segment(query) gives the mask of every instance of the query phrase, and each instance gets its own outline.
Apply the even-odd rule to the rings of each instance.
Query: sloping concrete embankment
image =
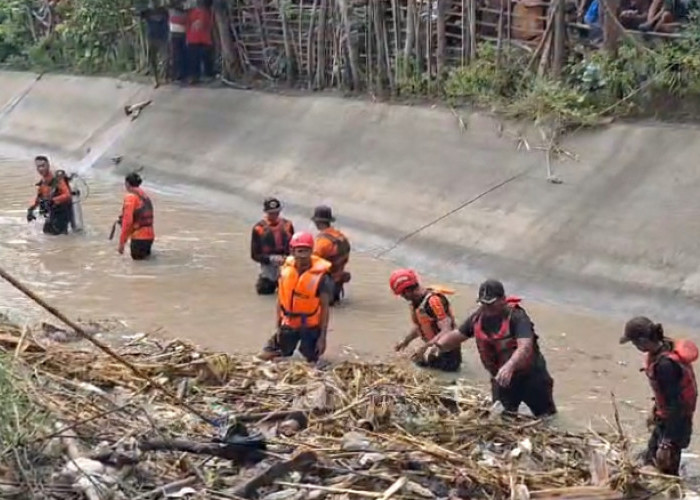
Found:
[[[467,128],[462,131],[450,110],[377,104],[319,96],[289,97],[246,91],[168,88],[158,90],[105,78],[87,78],[0,73],[0,151],[29,146],[99,167],[111,168],[109,158],[122,155],[121,169],[146,165],[149,179],[212,188],[235,199],[238,216],[252,220],[259,216],[262,196],[279,194],[295,216],[307,216],[315,203],[329,202],[339,215],[339,224],[349,229],[356,246],[448,279],[473,283],[487,275],[502,276],[511,289],[541,298],[622,313],[645,312],[678,322],[700,326],[695,307],[700,294],[700,135],[697,128],[672,128],[655,125],[620,125],[568,139],[563,147],[579,158],[554,163],[563,185],[547,184],[543,151],[518,149],[509,134],[499,134],[496,122],[475,114],[463,117]],[[134,122],[124,116],[123,105],[152,97],[155,102]],[[387,252],[396,241],[466,204]]]

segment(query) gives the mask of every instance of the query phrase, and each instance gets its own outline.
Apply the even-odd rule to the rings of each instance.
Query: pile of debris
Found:
[[[437,498],[620,498],[679,490],[677,480],[638,469],[629,458],[621,429],[610,436],[568,433],[536,420],[498,415],[483,394],[463,384],[443,384],[418,371],[390,364],[343,363],[320,370],[299,362],[264,363],[247,356],[205,352],[181,341],[162,342],[142,335],[120,342],[115,351],[155,382],[149,384],[119,361],[84,344],[64,345],[3,324],[0,328],[1,402],[0,421],[3,452],[0,462],[0,496],[4,498],[74,498],[105,499],[187,498],[292,500],[330,498],[430,499]],[[157,384],[167,387],[174,397],[153,388]]]

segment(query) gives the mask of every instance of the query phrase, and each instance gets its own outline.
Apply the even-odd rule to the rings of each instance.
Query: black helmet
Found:
[[[314,213],[311,220],[315,222],[333,222],[336,220],[333,216],[331,207],[323,205],[315,207]]]

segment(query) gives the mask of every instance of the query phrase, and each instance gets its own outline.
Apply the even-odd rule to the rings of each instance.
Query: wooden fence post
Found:
[[[349,7],[347,1],[348,0],[338,0],[339,8],[341,12],[342,21],[344,26],[345,37],[349,58],[349,62],[354,90],[359,91],[362,86],[361,82],[362,78],[360,71],[359,54],[357,46],[351,35],[351,24]]]
[[[469,4],[469,14],[470,48],[470,60],[472,61],[476,60],[477,54],[477,45],[478,41],[477,30],[476,18],[477,14],[476,4],[476,0],[468,0]]]
[[[556,0],[558,4],[554,20],[554,50],[552,66],[552,75],[556,78],[560,78],[564,64],[565,57],[566,31],[565,0]]]
[[[603,49],[610,55],[614,57],[617,53],[619,45],[619,40],[620,32],[614,18],[611,18],[611,15],[616,15],[620,4],[620,0],[598,0],[603,4],[599,6],[599,11],[603,18]]]
[[[286,78],[289,85],[292,85],[297,76],[295,57],[290,38],[291,34],[287,22],[287,17],[285,9],[286,4],[283,3],[282,0],[277,0],[277,5],[282,24],[284,42],[285,56],[286,60],[285,69]]]
[[[227,5],[217,1],[213,5],[214,17],[220,39],[222,60],[222,75],[226,78],[234,78],[237,73],[243,73],[242,65],[231,34],[230,25],[230,18]]]
[[[446,20],[447,0],[437,0],[437,74],[438,80],[441,80],[445,71],[446,63]]]

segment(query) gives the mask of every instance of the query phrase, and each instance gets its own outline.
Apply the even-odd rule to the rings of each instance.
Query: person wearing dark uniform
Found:
[[[409,334],[395,346],[397,352],[404,350],[415,339],[419,337],[426,343],[431,341],[443,332],[447,333],[455,329],[456,325],[446,293],[452,292],[431,287],[422,287],[414,270],[408,269],[398,269],[391,274],[389,282],[391,290],[394,294],[403,298],[409,303],[411,318],[414,325]],[[414,361],[418,366],[436,369],[447,372],[454,372],[459,370],[462,360],[460,345],[453,349],[441,352],[436,356],[426,360],[422,355],[422,350],[414,357]]]
[[[120,218],[122,227],[118,250],[119,254],[123,254],[126,244],[130,239],[130,252],[133,260],[144,260],[150,257],[155,236],[154,231],[154,211],[151,199],[140,187],[142,180],[138,173],[131,173],[125,177],[126,194],[124,198],[122,213]]]
[[[58,170],[55,174],[51,171],[49,160],[46,156],[36,156],[35,165],[41,179],[37,184],[37,195],[33,204],[27,211],[27,221],[30,222],[36,219],[34,212],[38,206],[41,215],[46,218],[43,228],[43,234],[56,235],[67,234],[72,215],[72,200],[70,188],[64,173]]]
[[[264,348],[260,358],[268,360],[280,357],[291,357],[298,346],[301,353],[308,362],[315,363],[326,351],[326,340],[330,311],[330,303],[333,291],[333,281],[329,274],[331,264],[323,259],[312,254],[314,239],[310,233],[300,232],[294,234],[290,242],[292,255],[285,260],[280,273],[277,306],[277,330]]]
[[[251,241],[251,259],[260,265],[260,273],[256,285],[256,290],[259,295],[273,295],[277,289],[279,274],[279,269],[290,252],[289,243],[294,232],[293,224],[280,216],[281,204],[277,198],[269,197],[264,200],[263,207],[266,216],[253,227]]]
[[[653,323],[648,317],[635,317],[626,323],[624,333],[620,340],[621,344],[630,342],[640,351],[646,354],[646,359],[644,371],[650,383],[654,398],[654,405],[648,424],[653,429],[644,458],[646,465],[653,465],[663,473],[671,475],[679,475],[681,451],[689,446],[692,434],[692,423],[697,400],[697,389],[694,371],[692,364],[698,357],[698,347],[690,340],[673,340],[665,337],[662,325]]]
[[[491,376],[493,402],[500,401],[506,412],[516,413],[521,403],[525,403],[536,417],[552,415],[557,412],[553,397],[553,380],[547,369],[546,362],[539,348],[538,337],[535,333],[533,323],[526,312],[520,305],[521,299],[514,297],[506,297],[503,285],[500,281],[490,279],[480,285],[478,298],[479,308],[455,331],[436,337],[423,355],[429,358],[441,352],[452,349],[469,338],[474,338],[482,363]]]
[[[351,248],[348,238],[339,230],[331,225],[335,221],[331,207],[322,205],[316,207],[313,215],[311,219],[315,224],[319,232],[315,240],[314,249],[314,254],[330,262],[332,266],[330,273],[335,285],[335,289],[331,305],[338,303],[344,295],[344,285],[350,281],[351,277],[350,273],[345,270],[349,260]]]

